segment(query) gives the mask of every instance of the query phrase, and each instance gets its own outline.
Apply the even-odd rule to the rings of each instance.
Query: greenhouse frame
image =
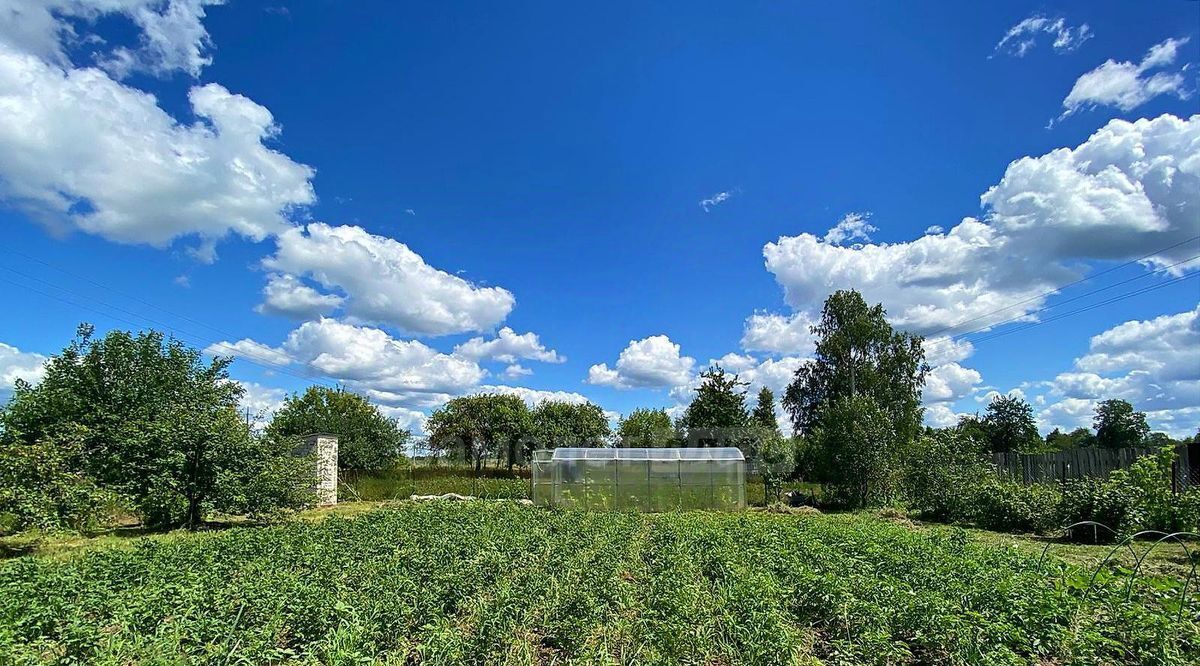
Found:
[[[598,509],[631,509],[643,511],[662,511],[700,509],[733,510],[745,508],[745,461],[742,452],[736,447],[640,448],[562,448],[535,451],[532,460],[531,497],[536,505]]]

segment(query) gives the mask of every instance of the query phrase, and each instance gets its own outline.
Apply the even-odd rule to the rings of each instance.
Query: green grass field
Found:
[[[1194,599],[1177,620],[1180,578],[1168,574],[1137,578],[1126,601],[1126,578],[1119,567],[1102,571],[1095,589],[1085,591],[1093,569],[1055,557],[1039,568],[1036,553],[952,528],[915,529],[864,515],[798,516],[760,512],[656,514],[562,512],[495,502],[400,504],[348,517],[336,514],[269,527],[244,527],[197,534],[175,533],[54,556],[25,556],[0,563],[0,663],[216,663],[431,663],[826,664],[963,663],[997,664],[1196,663],[1200,656],[1200,600]]]

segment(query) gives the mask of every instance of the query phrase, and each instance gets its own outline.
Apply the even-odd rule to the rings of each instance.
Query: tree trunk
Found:
[[[193,495],[188,497],[188,505],[187,528],[194,532],[202,523],[201,499]]]

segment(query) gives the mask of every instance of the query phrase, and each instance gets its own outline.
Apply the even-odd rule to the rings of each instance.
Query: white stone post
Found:
[[[338,436],[327,433],[311,433],[303,437],[302,455],[316,453],[316,480],[314,487],[319,505],[332,505],[337,504],[338,470]]]

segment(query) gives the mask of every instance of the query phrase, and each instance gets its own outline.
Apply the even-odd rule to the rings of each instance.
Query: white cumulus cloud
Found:
[[[63,68],[0,42],[0,197],[24,209],[52,228],[77,228],[116,242],[164,247],[181,237],[198,237],[200,259],[212,260],[215,243],[232,232],[257,242],[290,226],[289,212],[316,200],[310,181],[314,171],[265,145],[279,130],[269,110],[215,83],[192,88],[187,98],[200,122],[181,124],[160,108],[153,96],[115,81],[98,68]]]
[[[524,387],[501,385],[484,385],[479,387],[476,393],[491,393],[509,395],[514,395],[522,399],[528,406],[532,408],[543,402],[549,401],[564,402],[575,404],[583,404],[589,401],[586,397],[578,393],[557,390],[553,391],[535,389]]]
[[[756,313],[746,319],[740,345],[744,350],[810,356],[815,346],[815,338],[811,330],[814,322],[806,312],[798,312],[788,316],[769,313]]]
[[[953,402],[970,395],[982,381],[982,375],[975,369],[964,367],[955,362],[951,362],[934,367],[927,373],[925,386],[923,392],[923,399],[926,403]]]
[[[313,222],[305,228],[291,228],[279,235],[277,251],[262,261],[265,267],[280,274],[309,278],[328,290],[338,289],[346,296],[341,306],[345,315],[358,322],[393,325],[412,334],[437,335],[490,329],[505,319],[515,304],[514,296],[503,288],[477,286],[457,276],[432,267],[405,244],[387,237],[371,234],[358,226],[334,226]]]
[[[258,312],[266,314],[275,314],[297,319],[306,320],[333,312],[340,306],[344,299],[336,294],[321,293],[294,276],[290,275],[272,274],[263,290],[263,302],[255,308]]]
[[[1169,38],[1151,48],[1139,63],[1109,60],[1078,78],[1062,104],[1064,109],[1059,119],[1065,118],[1082,109],[1104,106],[1114,107],[1124,111],[1130,111],[1159,95],[1170,94],[1186,100],[1192,92],[1187,89],[1183,72],[1150,71],[1171,65],[1176,59],[1179,48],[1190,39],[1185,37],[1180,39]]]
[[[879,230],[868,222],[870,213],[848,213],[833,227],[823,237],[824,242],[833,245],[841,245],[849,241],[857,240],[870,241],[870,234]]]
[[[1024,157],[1010,164],[1000,182],[980,197],[988,214],[985,219],[966,218],[943,234],[923,236],[908,242],[841,247],[809,233],[783,237],[764,246],[765,265],[784,289],[786,302],[797,312],[815,314],[826,297],[836,289],[857,288],[869,302],[883,302],[893,325],[917,333],[933,333],[966,321],[972,329],[1027,315],[1043,305],[1041,294],[1080,276],[1081,262],[1107,260],[1125,262],[1176,245],[1146,261],[1153,266],[1167,266],[1195,254],[1185,242],[1196,233],[1195,221],[1200,218],[1200,115],[1185,119],[1167,115],[1130,122],[1114,119],[1076,148],[1061,148],[1039,157]],[[1197,261],[1171,269],[1176,274],[1197,268]]]
[[[657,335],[638,340],[631,341],[620,354],[613,369],[604,363],[591,366],[587,380],[589,384],[610,386],[621,389],[638,388],[665,388],[687,383],[695,361],[692,357],[680,356],[680,346],[664,335]]]
[[[563,363],[566,359],[555,351],[544,347],[537,334],[530,332],[519,334],[509,327],[502,327],[495,338],[488,340],[477,336],[455,347],[454,353],[459,356],[476,360],[493,359],[506,363],[513,364],[519,359],[524,359],[552,363]]]
[[[514,363],[507,366],[502,374],[505,378],[512,379],[516,379],[524,376],[528,376],[533,374],[532,370],[523,366],[518,363]]]
[[[49,359],[41,354],[29,352],[22,352],[19,348],[0,342],[0,407],[11,398],[13,388],[18,378],[32,384],[37,384],[45,376],[44,363]]]
[[[17,49],[64,67],[71,65],[64,45],[85,43],[97,48],[93,55],[97,63],[119,77],[138,70],[159,75],[181,70],[194,77],[211,62],[209,36],[202,23],[208,5],[222,4],[222,0],[0,0],[0,40]],[[119,46],[111,48],[89,30],[98,19],[111,16],[124,17],[136,30],[138,42],[135,47]]]
[[[251,419],[257,419],[260,425],[270,420],[283,405],[288,393],[282,389],[262,385],[255,382],[232,380],[243,387],[244,392],[239,405],[243,411],[247,412]]]
[[[1060,399],[1042,411],[1041,421],[1051,426],[1070,427],[1086,425],[1084,403],[1093,406],[1100,401],[1112,398],[1127,400],[1140,410],[1146,412],[1152,427],[1164,429],[1177,436],[1194,433],[1200,425],[1200,306],[1189,311],[1160,316],[1153,319],[1128,321],[1092,337],[1088,353],[1076,359],[1072,370],[1058,375],[1049,383],[1050,393]]]

